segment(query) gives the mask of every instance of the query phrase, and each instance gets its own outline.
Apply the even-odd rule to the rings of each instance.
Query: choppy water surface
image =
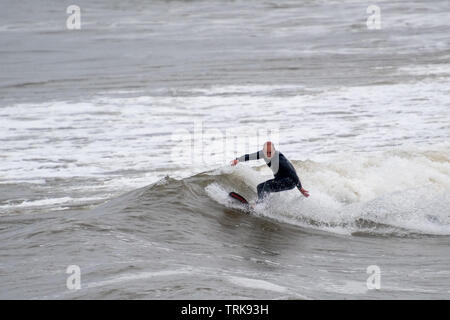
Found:
[[[0,13],[0,298],[53,299],[91,298],[156,299],[226,298],[277,299],[431,299],[450,298],[450,216],[450,40],[449,1],[377,1],[381,9],[381,30],[367,30],[366,1],[339,1],[80,1],[82,30],[70,31],[65,28],[67,1],[7,2]],[[247,216],[226,195],[234,189],[251,199],[255,196],[256,185],[270,177],[271,171],[259,161],[230,168],[228,160],[247,152],[255,152],[269,137],[293,163],[311,197],[305,200],[296,190],[274,195]],[[66,286],[68,265],[79,265],[82,276],[82,290],[69,291]],[[367,289],[367,267],[377,265],[381,272],[381,290]]]

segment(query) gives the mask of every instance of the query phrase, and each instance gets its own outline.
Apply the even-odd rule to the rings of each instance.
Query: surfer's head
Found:
[[[269,141],[268,141],[264,143],[263,150],[264,156],[269,159],[271,159],[273,156],[275,152],[275,148],[273,143]]]

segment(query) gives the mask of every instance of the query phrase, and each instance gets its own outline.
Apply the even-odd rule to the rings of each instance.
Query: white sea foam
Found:
[[[296,189],[281,193],[271,194],[270,201],[256,206],[254,214],[305,227],[346,234],[361,231],[380,233],[388,233],[401,230],[420,233],[444,235],[450,235],[450,218],[447,211],[450,206],[450,147],[447,143],[437,146],[438,151],[413,149],[408,151],[399,149],[395,151],[366,154],[355,154],[336,157],[328,162],[294,162],[304,187],[310,191],[310,199],[303,198]],[[246,181],[254,191],[257,184],[270,177],[259,173],[245,165],[241,165],[231,173],[236,177],[235,191],[239,191],[239,185]],[[232,207],[237,205],[227,195],[232,186],[213,183],[206,188],[206,192],[216,201],[224,205]],[[381,229],[371,226],[370,223],[386,226]],[[266,168],[262,167],[261,173],[266,173]],[[358,221],[366,221],[361,226]]]
[[[83,203],[102,200],[106,199],[103,197],[91,197],[79,198],[63,197],[61,198],[50,198],[42,199],[31,201],[23,201],[17,204],[12,204],[0,205],[0,209],[22,208],[31,207],[37,207],[58,206],[79,203]]]
[[[371,159],[350,157],[339,168],[334,165],[322,166],[317,160],[326,162],[337,154],[391,150],[401,145],[420,146],[440,143],[448,139],[449,115],[448,83],[444,81],[422,81],[422,83],[338,88],[327,88],[310,94],[298,93],[305,88],[297,86],[230,86],[193,89],[190,96],[145,96],[129,98],[101,97],[89,101],[72,103],[63,101],[37,104],[18,104],[0,108],[0,125],[2,166],[0,170],[0,183],[30,182],[58,179],[84,178],[83,187],[111,194],[145,186],[167,176],[182,178],[229,164],[229,160],[241,154],[258,150],[267,136],[255,137],[258,129],[272,127],[280,131],[276,145],[292,160],[316,160],[309,169],[315,174],[302,173],[317,199],[325,206],[337,207],[341,202],[368,201],[385,188],[380,182],[380,176],[387,177],[389,172],[398,172],[397,177],[383,180],[393,191],[424,184],[429,180],[446,180],[445,165],[422,156],[411,162],[401,156],[388,158],[388,162],[371,165]],[[172,152],[181,145],[173,134],[174,130],[183,129],[194,133],[195,121],[201,121],[204,130],[214,129],[224,137],[228,129],[238,137],[232,147],[225,149],[221,137],[206,141],[188,140],[183,146],[182,155],[174,157]],[[258,176],[251,176],[245,183],[254,185]],[[198,150],[192,149],[193,144],[199,146]],[[211,149],[217,154],[211,156]]]
[[[405,73],[413,75],[432,76],[444,76],[449,77],[450,75],[450,64],[447,64],[443,63],[441,64],[435,64],[415,66],[402,67],[397,70],[399,74],[401,74]]]
[[[272,291],[283,293],[287,292],[289,290],[286,287],[277,285],[267,281],[259,279],[254,279],[242,277],[233,276],[229,276],[228,279],[230,282],[239,286],[255,289],[263,290]]]
[[[161,277],[183,275],[191,273],[189,270],[163,270],[165,271],[146,272],[126,274],[118,277],[114,277],[106,280],[88,283],[82,286],[86,289],[111,285],[117,285],[118,283],[129,282],[139,280],[144,280],[157,277]]]

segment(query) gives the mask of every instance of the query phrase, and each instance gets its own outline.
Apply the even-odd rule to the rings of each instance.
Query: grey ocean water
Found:
[[[448,0],[422,1],[145,1],[141,0],[109,1],[0,1],[0,298],[49,299],[338,299],[450,299],[450,36],[450,5]],[[252,215],[246,215],[226,196],[231,189],[253,198],[257,184],[270,177],[270,170],[259,162],[230,167],[227,162],[238,155],[259,150],[268,130],[275,129],[275,145],[292,161],[311,197],[305,200],[295,190],[271,196],[268,203],[258,206]],[[66,8],[74,3],[81,8],[81,30],[66,29]],[[73,291],[66,287],[69,265],[80,266],[82,289]],[[381,30],[367,29],[367,9],[373,3],[381,9]],[[380,289],[371,291],[367,285],[369,265],[380,268]],[[230,148],[224,148],[223,141],[228,132],[237,137]]]

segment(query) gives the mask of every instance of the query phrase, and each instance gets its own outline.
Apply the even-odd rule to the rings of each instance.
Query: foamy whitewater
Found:
[[[381,30],[367,30],[366,1],[150,1],[78,1],[82,14],[82,30],[66,30],[66,6],[54,0],[39,4],[29,1],[6,4],[0,13],[0,299],[450,299],[450,48],[449,1],[376,1],[381,9]],[[231,166],[229,162],[237,156],[256,151],[269,139],[294,164],[303,185],[312,195],[305,199],[296,189],[272,195],[249,214],[227,194],[233,190],[254,201],[257,185],[273,176],[262,160]],[[69,290],[67,267],[75,265],[81,269],[81,290]],[[380,268],[380,289],[370,289],[368,267]]]

